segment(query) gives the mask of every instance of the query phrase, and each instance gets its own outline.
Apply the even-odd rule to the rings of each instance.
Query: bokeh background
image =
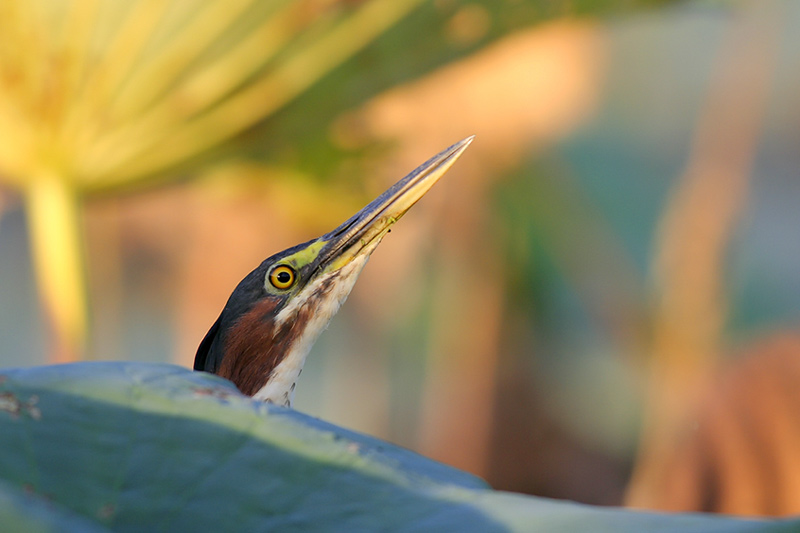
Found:
[[[800,4],[791,0],[711,1],[579,0],[299,0],[293,1],[1,0],[0,13],[0,366],[27,366],[78,360],[138,360],[191,365],[195,349],[239,280],[273,252],[327,232],[429,156],[472,133],[478,138],[444,180],[409,213],[375,253],[349,300],[312,352],[297,391],[296,409],[383,438],[482,476],[497,488],[600,504],[752,514],[800,514],[800,231]]]

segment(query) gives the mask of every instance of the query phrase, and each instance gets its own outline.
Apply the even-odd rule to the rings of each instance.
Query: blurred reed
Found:
[[[645,388],[646,405],[640,449],[626,499],[631,506],[657,507],[671,469],[669,458],[677,444],[692,430],[691,420],[712,378],[717,371],[725,346],[723,333],[728,313],[726,278],[726,258],[736,228],[746,209],[750,180],[777,54],[779,9],[774,4],[746,3],[736,10],[723,39],[702,112],[699,117],[686,170],[679,178],[662,217],[653,262],[654,288],[653,335],[649,375]]]

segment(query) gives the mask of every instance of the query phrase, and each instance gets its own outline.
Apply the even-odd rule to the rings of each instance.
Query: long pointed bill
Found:
[[[394,223],[438,181],[474,139],[469,137],[443,151],[410,173],[335,230],[313,241],[289,250],[289,254],[283,257],[284,264],[300,270],[304,283],[293,292],[283,297],[283,306],[272,321],[273,346],[279,349],[277,364],[264,378],[268,380],[254,394],[254,398],[291,406],[293,391],[306,357],[316,339],[348,296],[369,256]],[[266,288],[271,274],[267,273]]]
[[[335,230],[323,236],[320,241],[324,243],[324,249],[318,259],[318,269],[329,272],[340,269],[357,257],[370,254],[395,222],[401,218],[447,171],[466,149],[475,137],[471,136],[446,149],[418,167],[370,203]]]

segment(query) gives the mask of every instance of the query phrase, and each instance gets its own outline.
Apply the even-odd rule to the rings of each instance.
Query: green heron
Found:
[[[349,294],[368,258],[396,221],[431,188],[471,143],[473,137],[469,137],[439,153],[402,179],[333,231],[315,239],[280,252],[268,258],[242,280],[234,290],[219,317],[201,342],[195,358],[194,369],[214,373],[230,380],[245,394],[261,400],[287,406],[291,406],[295,385],[311,347]]]

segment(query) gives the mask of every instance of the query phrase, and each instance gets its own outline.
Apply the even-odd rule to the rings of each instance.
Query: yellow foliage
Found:
[[[86,194],[168,179],[169,171],[267,118],[408,13],[420,0],[370,0],[349,8],[345,3],[320,0],[258,2],[254,0],[100,2],[96,0],[1,2],[0,7],[0,144],[0,181],[26,195],[37,271],[43,297],[55,325],[63,358],[78,357],[87,331],[79,198]]]

